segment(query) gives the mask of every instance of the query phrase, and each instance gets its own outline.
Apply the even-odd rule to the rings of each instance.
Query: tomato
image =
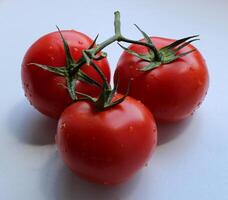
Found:
[[[52,32],[38,39],[28,50],[24,57],[21,74],[22,76],[23,87],[26,95],[32,105],[39,111],[44,114],[53,118],[58,118],[62,112],[72,101],[66,87],[66,82],[65,77],[62,77],[50,72],[29,64],[31,63],[35,63],[57,67],[61,67],[66,65],[66,56],[62,39],[61,38],[59,32]],[[71,55],[76,62],[82,55],[82,51],[88,48],[93,42],[89,37],[82,33],[72,30],[64,30],[66,31],[61,31],[64,38],[67,42],[70,49]],[[94,86],[81,82],[77,81],[76,86],[77,91],[85,93],[94,96],[98,95],[99,89]],[[110,71],[107,59],[103,59],[95,62],[99,67],[109,82],[110,76]],[[82,71],[89,76],[101,84],[103,82],[95,70],[89,66],[82,66]]]
[[[192,114],[199,106],[203,100],[208,90],[209,78],[206,64],[202,56],[198,50],[195,51],[177,59],[171,63],[163,64],[158,67],[145,72],[139,70],[148,65],[148,63],[124,51],[118,62],[115,74],[115,81],[118,73],[119,77],[119,83],[118,92],[123,93],[126,91],[128,80],[131,79],[131,87],[129,95],[143,102],[150,110],[153,113],[156,120],[170,122],[181,120],[186,118]],[[157,37],[150,37],[158,50],[174,42],[175,40]],[[136,44],[132,44],[129,49],[137,53],[144,54],[148,52],[147,48]],[[190,43],[186,46],[178,51],[178,55],[195,49]]]
[[[151,113],[142,103],[130,97],[126,97],[124,101],[117,105],[108,109],[98,112],[92,103],[84,101],[77,102],[66,108],[59,119],[56,139],[59,150],[67,166],[77,175],[91,181],[103,184],[116,184],[126,180],[131,176],[139,169],[145,165],[153,151],[156,145],[157,139],[157,131],[155,122]],[[116,98],[121,95],[116,94]]]

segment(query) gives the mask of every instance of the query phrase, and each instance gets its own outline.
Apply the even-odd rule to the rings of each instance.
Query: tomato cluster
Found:
[[[209,80],[206,64],[201,54],[191,43],[196,40],[198,36],[192,36],[178,40],[155,37],[150,37],[137,26],[138,30],[142,33],[144,39],[137,41],[129,39],[121,35],[120,24],[120,15],[118,10],[115,14],[115,35],[100,44],[96,45],[97,36],[93,41],[85,34],[72,30],[58,31],[50,33],[40,38],[30,47],[25,55],[22,65],[22,81],[25,94],[33,106],[42,113],[50,117],[58,119],[56,142],[61,155],[67,166],[77,175],[91,181],[104,184],[116,184],[126,180],[134,174],[147,163],[157,144],[157,132],[156,123],[178,121],[186,118],[198,108],[206,94]],[[107,46],[116,41],[132,44],[127,48],[118,43],[124,50],[117,64],[114,79],[114,88],[110,87],[110,70],[106,55],[102,50]]]

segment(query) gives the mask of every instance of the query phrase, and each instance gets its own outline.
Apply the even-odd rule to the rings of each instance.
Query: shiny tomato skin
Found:
[[[128,96],[121,104],[107,110],[101,112],[94,110],[94,106],[87,102],[78,102],[65,109],[59,120],[56,139],[59,150],[67,166],[77,175],[90,181],[102,184],[116,184],[124,181],[134,174],[138,170],[145,165],[155,148],[157,141],[157,128],[153,117],[149,110],[140,102]]]
[[[172,122],[184,119],[191,115],[199,106],[202,102],[207,92],[209,83],[209,77],[207,67],[205,61],[199,51],[197,49],[196,51],[185,56],[171,63],[162,65],[157,68],[150,71],[144,72],[137,70],[148,65],[148,63],[133,56],[126,52],[123,52],[118,62],[115,74],[115,81],[117,78],[117,71],[119,75],[119,83],[118,92],[123,93],[126,91],[128,80],[131,79],[131,86],[129,95],[143,102],[150,110],[153,114],[156,120],[163,122]],[[156,37],[151,37],[152,40],[157,48],[159,49],[172,43],[175,40]],[[131,44],[130,49],[138,53],[145,54],[147,53],[147,48],[137,45]],[[185,52],[195,49],[192,45],[189,45],[178,52],[179,54]]]
[[[59,32],[52,32],[42,37],[35,42],[28,50],[25,55],[23,60],[21,73],[22,77],[22,81],[25,94],[32,105],[39,111],[44,114],[53,118],[58,118],[62,112],[72,101],[70,97],[66,88],[66,83],[65,78],[39,68],[35,66],[29,66],[28,63],[35,63],[47,65],[57,67],[65,66],[66,60],[63,43],[60,36]],[[62,32],[63,36],[68,43],[70,50],[73,59],[77,61],[82,55],[82,51],[88,48],[92,43],[92,39],[82,33],[72,30],[65,30],[60,32]],[[89,85],[81,82],[77,82],[77,91],[82,92],[95,96],[99,94],[100,90],[94,86]],[[109,65],[107,59],[103,59],[101,60],[96,62],[96,63],[105,75],[108,81],[110,80],[110,72]],[[103,82],[99,76],[91,66],[83,66],[82,69],[87,75],[101,83]]]

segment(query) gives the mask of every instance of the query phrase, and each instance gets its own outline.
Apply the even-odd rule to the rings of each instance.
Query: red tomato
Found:
[[[205,61],[198,50],[196,51],[176,60],[173,62],[168,64],[164,64],[150,71],[145,72],[138,70],[148,65],[148,62],[143,61],[124,51],[118,62],[115,74],[115,79],[116,81],[118,71],[119,77],[119,83],[118,92],[123,93],[126,91],[128,80],[131,79],[131,86],[129,95],[143,102],[150,110],[153,113],[156,120],[163,121],[168,121],[168,122],[181,120],[192,114],[202,102],[208,90],[209,77]],[[176,40],[174,40],[156,37],[151,37],[152,40],[157,48],[159,49],[170,44]],[[138,53],[145,54],[148,52],[146,47],[133,44],[128,48]],[[178,51],[178,53],[182,53],[195,49],[191,44]]]
[[[49,116],[53,118],[58,118],[62,112],[72,101],[70,97],[66,88],[66,83],[65,78],[44,70],[35,66],[29,66],[28,63],[35,63],[57,67],[61,67],[66,65],[66,57],[63,42],[60,36],[59,32],[52,32],[42,37],[38,40],[30,47],[25,55],[22,65],[22,77],[23,87],[25,91],[25,94],[33,106],[42,113]],[[77,61],[82,55],[82,51],[88,48],[92,44],[92,40],[84,34],[73,30],[68,30],[64,31],[61,31],[65,39],[68,43],[70,50],[72,58]],[[94,96],[98,95],[100,90],[94,86],[89,85],[78,81],[76,85],[77,91],[85,93]],[[106,58],[95,62],[103,72],[109,82],[110,76],[110,72],[109,65]],[[97,73],[92,67],[83,66],[82,69],[87,75],[94,79],[98,82],[102,83],[100,76]]]
[[[58,128],[56,140],[58,145],[59,150],[65,162],[74,173],[79,176],[87,179],[91,181],[103,184],[114,184],[122,182],[134,174],[137,170],[145,165],[154,149],[157,141],[157,131],[155,122],[151,113],[142,103],[130,97],[126,97],[126,99],[121,103],[113,107],[103,111],[96,111],[93,104],[85,101],[75,103],[65,109],[61,116],[58,124]]]

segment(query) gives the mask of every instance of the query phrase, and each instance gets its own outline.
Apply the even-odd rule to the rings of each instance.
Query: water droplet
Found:
[[[75,47],[72,49],[76,52],[79,50],[77,49],[79,48]]]
[[[30,99],[29,101],[30,105],[33,105]]]
[[[198,108],[202,103],[203,102],[199,102],[197,105]]]
[[[27,83],[25,83],[25,89],[29,89],[29,84]]]
[[[135,79],[133,77],[129,79],[132,81]]]
[[[49,46],[49,49],[53,49],[53,46]]]
[[[192,67],[190,67],[189,70],[193,72],[194,71],[196,70]]]
[[[64,129],[66,127],[66,123],[62,123],[60,126],[60,129]]]
[[[129,126],[129,131],[132,132],[133,132],[134,129],[133,126]]]
[[[200,86],[204,85],[203,84],[201,80],[198,80],[198,85]]]

